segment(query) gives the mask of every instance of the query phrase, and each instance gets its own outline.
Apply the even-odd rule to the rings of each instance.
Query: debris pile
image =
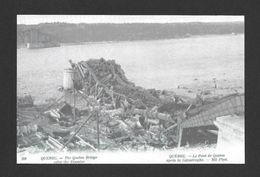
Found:
[[[222,98],[218,98],[206,104],[200,98],[193,99],[181,96],[169,91],[163,91],[152,89],[145,89],[137,86],[127,79],[120,65],[116,64],[114,60],[106,60],[102,59],[92,59],[76,63],[70,62],[72,68],[75,72],[73,80],[74,88],[72,89],[62,90],[64,95],[49,105],[40,107],[32,104],[28,104],[18,98],[17,129],[17,141],[19,152],[34,147],[34,151],[54,151],[93,151],[104,150],[115,151],[119,150],[126,151],[134,151],[175,148],[184,144],[186,140],[181,139],[183,130],[191,127],[199,128],[191,132],[197,132],[202,136],[206,134],[206,138],[212,138],[211,134],[205,129],[200,129],[201,126],[214,126],[213,121],[216,116],[230,114],[234,114],[243,112],[243,95],[237,94]],[[82,102],[78,100],[84,100],[82,109],[78,109],[75,105]],[[221,112],[222,107],[228,109]],[[189,136],[189,131],[183,134]]]
[[[140,108],[152,107],[156,105],[160,104],[160,99],[158,98],[158,94],[155,94],[155,90],[147,90],[141,87],[137,87],[134,83],[130,82],[126,77],[125,74],[120,65],[116,64],[114,60],[105,60],[103,58],[99,59],[91,59],[87,61],[82,61],[76,64],[71,62],[72,67],[78,71],[76,75],[76,80],[75,84],[76,88],[85,88],[85,93],[92,94],[92,95],[98,92],[98,96],[103,98],[107,97],[111,97],[112,91],[115,98],[115,106],[118,107],[124,103],[120,103],[121,100],[125,99],[129,102],[133,102],[133,104]],[[101,89],[99,91],[97,87],[101,88],[105,91],[103,93]]]
[[[23,97],[18,97],[17,100],[17,105],[20,107],[28,107],[33,106],[34,102],[33,104],[33,100],[31,96],[29,95],[27,95]]]

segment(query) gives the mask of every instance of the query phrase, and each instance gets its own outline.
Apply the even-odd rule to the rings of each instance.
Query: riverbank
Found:
[[[176,88],[170,90],[175,92],[176,94],[186,96],[191,98],[195,98],[198,94],[201,94],[207,96],[207,97],[212,96],[223,96],[236,93],[244,93],[245,91],[244,84],[244,79],[240,79],[232,78],[232,76],[231,76],[224,79],[213,78],[212,80],[207,80],[201,81],[201,78],[195,78],[193,82],[194,83],[180,85]]]

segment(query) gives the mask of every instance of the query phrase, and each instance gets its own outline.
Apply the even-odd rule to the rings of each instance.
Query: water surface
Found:
[[[114,59],[123,69],[128,79],[138,85],[146,88],[169,89],[177,87],[177,85],[191,82],[196,78],[203,80],[209,80],[215,77],[219,79],[225,78],[230,79],[244,79],[244,35],[215,35],[211,36],[200,36],[180,39],[160,40],[144,41],[122,42],[92,43],[76,45],[31,50],[27,49],[17,49],[17,95],[22,95],[29,92],[35,99],[36,104],[42,102],[47,98],[57,97],[61,94],[57,90],[57,85],[62,85],[63,73],[63,69],[69,67],[68,60],[70,59],[75,62],[92,58],[97,58]]]

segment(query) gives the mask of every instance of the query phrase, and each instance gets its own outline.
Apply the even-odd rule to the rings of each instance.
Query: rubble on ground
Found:
[[[138,151],[160,149],[169,149],[177,147],[179,142],[179,131],[182,123],[205,112],[209,112],[222,102],[224,96],[217,96],[205,99],[204,95],[210,96],[211,92],[206,92],[202,94],[197,94],[197,98],[191,98],[176,94],[175,92],[163,90],[147,89],[137,86],[128,80],[120,65],[116,64],[114,60],[106,60],[102,58],[100,59],[92,59],[75,63],[69,62],[75,71],[74,86],[75,90],[64,90],[64,96],[44,106],[39,106],[33,105],[33,99],[29,96],[17,99],[17,144],[19,152],[27,151],[96,151],[100,150],[119,151]],[[202,132],[201,135],[206,132],[197,130],[194,132]]]
[[[26,95],[23,97],[18,97],[17,100],[17,105],[20,107],[28,107],[33,106],[34,102],[33,104],[33,100],[31,96],[32,95]]]

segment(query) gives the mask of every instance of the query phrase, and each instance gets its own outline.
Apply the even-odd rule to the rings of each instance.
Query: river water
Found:
[[[64,68],[70,67],[68,61],[70,59],[75,62],[92,58],[97,58],[114,59],[116,63],[120,64],[128,79],[138,85],[146,88],[167,89],[175,88],[180,84],[188,83],[197,78],[201,80],[209,80],[215,77],[219,79],[225,78],[230,79],[244,79],[244,35],[224,35],[198,36],[187,38],[163,40],[115,42],[91,43],[79,45],[70,45],[53,48],[48,48],[31,50],[27,49],[17,49],[17,95],[21,96],[25,93],[31,94],[37,103],[44,102],[45,98],[58,97],[60,93],[57,90],[57,86],[62,85],[63,73]]]

